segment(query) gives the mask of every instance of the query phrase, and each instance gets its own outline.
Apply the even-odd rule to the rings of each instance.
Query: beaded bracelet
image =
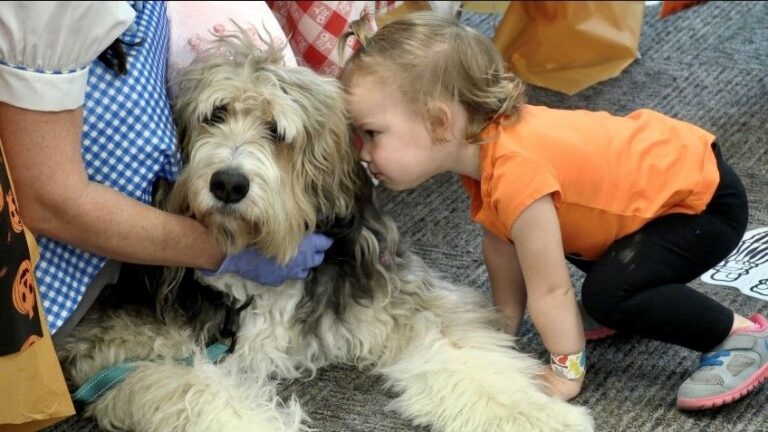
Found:
[[[550,366],[557,375],[569,380],[576,380],[584,376],[586,372],[586,354],[583,350],[574,354],[566,355],[558,355],[550,354]]]

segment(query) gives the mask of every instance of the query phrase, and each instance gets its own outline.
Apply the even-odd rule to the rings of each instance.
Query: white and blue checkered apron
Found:
[[[180,165],[180,159],[175,148],[175,132],[166,89],[166,65],[169,27],[164,2],[133,2],[137,13],[134,25],[121,36],[128,58],[128,74],[120,76],[97,60],[91,65],[84,107],[84,124],[82,140],[82,156],[90,180],[109,186],[141,202],[150,203],[153,184],[159,176],[175,181]],[[94,277],[108,260],[47,238],[38,236],[41,258],[35,272],[50,331],[55,332],[74,311]]]

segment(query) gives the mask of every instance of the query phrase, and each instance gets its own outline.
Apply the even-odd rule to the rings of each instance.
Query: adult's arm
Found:
[[[209,269],[218,269],[225,255],[205,228],[194,219],[168,213],[145,204],[108,187],[88,180],[81,156],[82,108],[64,111],[48,112],[28,110],[0,102],[0,135],[6,154],[8,165],[13,175],[20,213],[25,223],[33,233],[46,236],[102,256],[126,262],[159,265],[177,265]]]

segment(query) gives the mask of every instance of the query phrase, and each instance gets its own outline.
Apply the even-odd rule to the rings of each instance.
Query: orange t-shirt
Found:
[[[471,200],[471,218],[501,238],[510,238],[512,226],[520,213],[534,201],[551,193],[559,219],[565,254],[591,260],[597,259],[616,240],[637,230],[655,217],[672,213],[697,214],[704,210],[719,183],[719,173],[715,156],[711,148],[715,137],[705,130],[647,109],[638,110],[622,118],[608,113],[579,110],[559,110],[525,104],[517,121],[500,127],[492,125],[483,134],[487,137],[498,132],[498,138],[480,147],[481,181],[462,176],[462,180]]]

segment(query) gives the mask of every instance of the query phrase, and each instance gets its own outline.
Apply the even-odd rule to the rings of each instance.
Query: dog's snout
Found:
[[[219,200],[225,203],[236,203],[240,201],[247,195],[250,186],[248,178],[237,170],[231,169],[225,169],[214,172],[210,180],[210,192]]]

